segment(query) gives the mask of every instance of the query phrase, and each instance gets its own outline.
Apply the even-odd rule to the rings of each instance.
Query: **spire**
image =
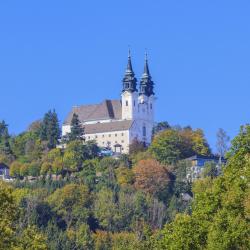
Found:
[[[131,59],[131,53],[129,48],[128,55],[128,60],[126,72],[133,72],[132,64]]]
[[[149,96],[154,95],[153,89],[154,87],[154,83],[151,78],[151,76],[149,71],[148,60],[148,56],[146,51],[145,56],[144,71],[141,78],[140,85],[140,95],[144,95]]]
[[[123,79],[123,92],[126,91],[132,92],[137,91],[136,87],[137,79],[136,80],[135,75],[132,66],[131,53],[129,48],[128,55],[128,60],[127,67],[125,73],[125,75]]]
[[[149,76],[150,75],[149,71],[148,62],[148,56],[146,51],[145,54],[145,58],[144,69],[144,73],[142,74],[147,75]]]

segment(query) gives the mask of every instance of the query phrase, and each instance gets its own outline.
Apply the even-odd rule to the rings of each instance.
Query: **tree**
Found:
[[[8,130],[8,125],[4,122],[6,121],[2,121],[1,123],[0,121],[0,154],[6,155],[9,158],[11,158],[12,154],[12,152],[9,140],[10,140],[10,136]]]
[[[153,128],[153,131],[152,132],[153,136],[162,131],[167,130],[165,129],[169,129],[171,128],[168,122],[166,121],[162,121],[164,122],[160,122],[156,124]]]
[[[129,146],[129,153],[132,155],[136,154],[140,152],[142,152],[146,150],[146,148],[143,142],[142,142],[137,139],[133,139],[132,143]]]
[[[20,177],[20,172],[22,164],[20,162],[16,161],[14,161],[10,166],[10,175],[13,177]]]
[[[202,177],[207,177],[214,178],[218,175],[218,171],[216,165],[216,163],[214,162],[206,162],[202,171]]]
[[[47,175],[45,174],[51,173],[52,169],[51,164],[47,162],[43,162],[41,166],[40,174],[43,175]]]
[[[193,250],[204,249],[202,245],[200,244],[206,239],[204,239],[202,234],[200,234],[200,228],[191,216],[183,214],[178,214],[173,222],[169,224],[166,224],[164,228],[161,233],[162,235],[160,239],[156,244],[156,249],[163,249],[161,250],[168,249],[182,249]]]
[[[27,131],[20,134],[12,139],[12,141],[11,145],[15,156],[20,162],[29,162],[40,159],[46,147],[46,143],[42,142],[40,138],[39,137],[38,131],[36,131],[30,130],[32,131]]]
[[[58,141],[60,137],[60,130],[58,118],[56,113],[55,110],[51,111],[50,109],[44,116],[41,126],[40,136],[41,140],[46,141],[49,149],[55,148],[58,143]]]
[[[78,115],[74,113],[71,121],[71,132],[67,135],[69,142],[76,140],[83,140],[84,132],[84,127],[82,126],[80,121]]]
[[[141,190],[146,193],[148,193],[152,195],[156,195],[160,196],[166,192],[170,181],[169,174],[167,168],[155,160],[153,159],[149,159],[147,160],[143,160],[139,161],[137,165],[133,168],[133,171],[135,175],[135,181],[134,186],[135,184],[136,189]]]
[[[230,138],[222,128],[219,128],[219,129],[216,135],[217,137],[216,147],[220,157],[224,157],[225,155],[225,154],[229,148],[228,143],[229,145]]]
[[[113,229],[115,222],[115,215],[117,211],[117,206],[115,203],[115,196],[111,189],[106,188],[102,188],[96,195],[96,198],[94,204],[94,213],[100,224],[100,226],[104,229],[109,230],[109,231]]]
[[[38,162],[34,162],[36,161],[32,162],[29,164],[29,167],[28,171],[30,176],[39,176],[41,167],[41,164]]]
[[[15,235],[16,227],[15,223],[17,218],[18,210],[18,209],[15,202],[13,194],[13,190],[10,186],[5,183],[1,181],[0,182],[0,210],[1,214],[0,225],[0,249],[11,249],[14,244],[15,246],[15,240],[16,242]]]
[[[196,181],[193,186],[194,200],[192,206],[192,216],[181,215],[177,216],[173,222],[167,225],[162,232],[162,236],[159,242],[163,249],[220,249],[224,250],[231,249],[250,249],[250,230],[248,201],[250,196],[250,191],[249,187],[250,179],[250,126],[242,126],[239,134],[232,142],[232,146],[228,153],[228,162],[226,166],[223,170],[223,174],[216,178],[206,178]]]
[[[33,226],[28,226],[22,233],[18,242],[18,248],[16,249],[23,249],[23,250],[27,249],[32,250],[47,250],[49,249],[46,243],[46,237],[41,233]]]
[[[93,241],[89,227],[86,223],[84,224],[82,224],[77,231],[76,237],[76,241],[78,248],[87,249],[93,249]]]
[[[155,136],[149,149],[149,150],[157,160],[163,163],[168,164],[175,164],[179,160],[187,158],[192,156],[196,154],[201,155],[207,156],[211,154],[211,151],[208,144],[203,132],[201,129],[194,130],[190,127],[183,128],[173,128],[165,130],[159,133]]]
[[[166,164],[170,164],[174,163],[181,158],[181,153],[180,149],[182,144],[180,135],[179,135],[177,131],[169,129],[164,131],[157,134],[154,138],[150,147],[149,146],[149,150],[157,160],[161,162]]]
[[[103,231],[99,230],[95,232],[93,236],[94,237],[95,249],[96,250],[108,250],[112,249],[112,243],[111,234],[109,232],[105,231]]]
[[[80,169],[84,160],[84,146],[82,142],[78,140],[74,140],[76,141],[73,141],[68,144],[66,149],[64,153],[63,160],[63,164],[66,170],[71,171],[76,171]]]
[[[62,188],[58,189],[52,194],[48,197],[48,201],[51,206],[56,213],[64,219],[68,227],[69,228],[77,222],[77,221],[82,222],[86,222],[88,215],[88,208],[90,204],[91,200],[89,193],[89,191],[87,187],[83,185],[72,184],[68,184]]]
[[[135,233],[127,232],[121,232],[117,233],[113,233],[111,236],[112,240],[112,249],[121,250],[132,250],[136,249],[136,247],[139,243]]]
[[[199,129],[198,129],[193,132],[193,139],[192,137],[193,145],[193,149],[195,152],[195,153],[200,155],[207,156],[211,155],[211,150],[207,141],[204,135],[204,134],[203,130]]]
[[[62,172],[63,168],[63,155],[62,150],[58,148],[55,148],[49,151],[45,160],[51,167],[50,169],[51,169],[54,174],[60,174]]]
[[[126,167],[118,167],[120,168],[116,169],[117,182],[120,186],[125,187],[133,184],[134,180],[134,172],[130,169]]]
[[[29,174],[29,163],[25,163],[21,165],[20,172],[20,176],[23,177],[30,175]]]

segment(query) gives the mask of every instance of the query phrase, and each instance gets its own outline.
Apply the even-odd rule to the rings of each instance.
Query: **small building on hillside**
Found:
[[[0,179],[5,180],[9,180],[11,179],[9,173],[9,168],[6,164],[2,163],[0,163]]]
[[[184,160],[190,162],[190,168],[187,172],[187,179],[191,181],[192,181],[201,177],[201,174],[204,168],[206,163],[211,162],[215,163],[218,170],[218,172],[220,172],[221,166],[225,164],[226,164],[226,160],[217,156],[209,156],[195,155]]]

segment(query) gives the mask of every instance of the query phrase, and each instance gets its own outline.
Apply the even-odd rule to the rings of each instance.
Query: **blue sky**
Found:
[[[121,87],[121,81],[126,66],[128,45],[131,47],[133,64],[137,78],[140,78],[143,68],[144,52],[146,47],[149,54],[150,71],[156,84],[157,105],[156,121],[166,120],[171,124],[190,125],[195,128],[203,128],[210,143],[214,149],[216,132],[219,127],[224,128],[232,137],[236,135],[240,126],[250,121],[250,8],[250,1],[210,0],[198,1],[173,1],[163,0],[151,1],[147,0],[65,1],[60,0],[24,1],[0,1],[0,119],[5,119],[9,126],[10,132],[16,134],[25,130],[31,122],[42,117],[47,110],[55,108],[62,122],[72,105],[101,102],[105,98],[119,98]]]

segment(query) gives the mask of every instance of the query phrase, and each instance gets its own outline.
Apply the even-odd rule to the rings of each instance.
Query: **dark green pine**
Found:
[[[69,135],[69,139],[70,141],[79,140],[83,140],[84,133],[84,129],[81,124],[77,114],[74,113],[72,117],[71,124],[71,131]]]

